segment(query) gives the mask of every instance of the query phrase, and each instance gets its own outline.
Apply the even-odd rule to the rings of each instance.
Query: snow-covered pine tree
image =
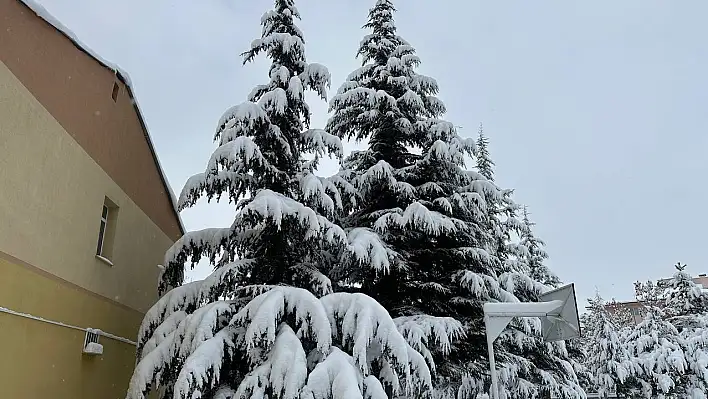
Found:
[[[438,394],[469,398],[488,392],[489,382],[482,304],[489,301],[519,301],[514,293],[526,290],[537,295],[544,288],[521,271],[521,262],[503,262],[496,256],[498,239],[507,233],[500,227],[498,236],[490,228],[488,209],[504,203],[504,192],[479,173],[465,170],[464,157],[473,152],[474,140],[461,139],[451,123],[439,119],[446,108],[435,96],[438,89],[435,80],[417,73],[415,69],[420,61],[409,44],[397,35],[393,18],[394,6],[390,0],[379,0],[370,11],[367,27],[373,31],[361,43],[358,53],[364,64],[350,75],[330,104],[333,114],[327,126],[328,131],[342,138],[369,139],[369,147],[348,157],[339,176],[356,187],[358,198],[356,205],[341,221],[345,229],[364,228],[376,231],[390,247],[392,266],[383,273],[370,274],[370,270],[343,264],[336,272],[339,279],[380,301],[402,325],[433,316],[452,316],[463,324],[465,334],[446,351],[430,353],[437,367]],[[503,364],[501,385],[508,397],[536,397],[542,389],[562,397],[583,397],[562,345],[546,345],[540,341],[540,321],[521,320],[515,323],[499,340],[497,355]],[[515,342],[517,354],[509,351]],[[525,355],[537,357],[529,362]]]
[[[522,210],[523,220],[523,227],[520,234],[521,244],[527,249],[526,253],[522,255],[522,258],[529,268],[529,276],[534,280],[551,287],[558,287],[560,284],[560,280],[543,262],[549,257],[544,249],[545,243],[534,235],[533,228],[535,224],[530,219],[530,213],[525,205]]]
[[[649,305],[647,309],[647,314],[644,320],[636,326],[626,339],[626,344],[633,362],[636,384],[632,389],[647,398],[667,397],[674,398],[698,398],[692,394],[693,388],[686,386],[681,382],[686,380],[686,373],[689,366],[684,349],[684,341],[676,328],[669,322],[664,319],[664,314],[658,307]]]
[[[634,364],[631,359],[630,354],[622,339],[621,330],[607,310],[605,302],[598,293],[594,298],[588,299],[589,307],[589,313],[585,321],[585,339],[588,344],[585,349],[585,365],[593,377],[592,384],[593,391],[604,397],[611,393],[615,393],[622,397],[627,397],[631,392],[631,378],[634,373]]]
[[[663,299],[664,289],[651,280],[645,282],[637,281],[634,283],[635,289],[635,299],[639,302],[646,306],[650,306],[663,307]]]
[[[433,235],[439,235],[441,230],[454,228],[454,223],[419,203],[416,191],[438,189],[434,182],[417,189],[406,181],[407,177],[418,178],[406,170],[425,156],[412,153],[407,146],[421,150],[429,144],[426,130],[436,123],[445,134],[450,128],[446,122],[427,119],[442,114],[444,105],[434,96],[437,92],[437,83],[432,79],[414,72],[420,62],[413,48],[397,35],[393,19],[394,6],[390,0],[379,0],[369,12],[369,22],[364,26],[374,31],[361,42],[358,53],[364,65],[350,75],[330,104],[332,114],[326,130],[342,138],[368,139],[369,145],[367,150],[353,153],[345,162],[343,170],[339,176],[356,185],[358,201],[353,213],[342,221],[349,226],[383,230],[386,224],[394,219],[391,212],[397,213],[404,217],[398,221],[402,228],[413,218],[424,236],[430,228]],[[346,268],[347,278],[364,285],[363,290],[376,292],[382,304],[395,314],[408,313],[418,306],[417,299],[421,297],[421,289],[437,291],[437,286],[413,287],[406,275],[409,265],[404,253],[392,252],[393,261],[386,273],[363,275],[355,268]],[[471,150],[473,143],[460,141],[460,153]],[[398,239],[389,233],[389,241]],[[400,237],[403,244],[409,237]]]
[[[434,118],[444,113],[444,106],[435,96],[438,89],[434,79],[416,73],[415,68],[420,62],[413,48],[397,34],[393,19],[394,6],[390,0],[379,0],[370,11],[366,27],[373,31],[361,43],[358,53],[364,65],[351,74],[331,103],[332,114],[326,129],[342,138],[368,139],[369,147],[364,151],[354,153],[346,160],[340,176],[354,185],[358,194],[357,206],[341,222],[349,229],[366,229],[380,233],[391,249],[391,267],[383,273],[362,269],[356,265],[344,265],[338,270],[341,280],[361,286],[361,291],[375,297],[396,317],[401,326],[410,325],[412,321],[437,320],[444,330],[456,331],[460,323],[445,318],[435,319],[429,316],[441,317],[461,313],[450,308],[469,305],[450,301],[456,297],[463,298],[460,284],[453,279],[459,272],[459,265],[473,258],[479,258],[479,290],[485,290],[486,282],[494,285],[490,260],[480,245],[487,240],[479,236],[482,232],[460,217],[471,219],[482,215],[485,190],[494,191],[494,186],[459,168],[466,154],[470,155],[475,143],[459,137],[450,123]],[[457,349],[450,357],[466,356],[471,360],[484,355],[484,345],[454,344],[430,355],[440,359],[451,348]],[[446,361],[438,371],[442,375],[463,372],[463,363]],[[481,307],[477,304],[467,313],[476,315],[478,325],[481,321]],[[469,338],[478,341],[483,338],[477,329]],[[422,154],[413,154],[407,147],[419,149]]]
[[[523,231],[524,227],[516,216],[521,207],[512,199],[513,189],[501,189],[499,195],[486,198],[487,225],[483,228],[490,232],[491,238],[488,249],[490,253],[495,255],[502,264],[510,265],[511,262],[529,255],[526,247],[520,246],[518,240],[513,239]],[[494,166],[489,149],[489,139],[484,135],[482,125],[480,124],[475,155],[476,167],[478,173],[486,180],[494,182],[495,175]],[[512,265],[510,268],[523,273],[526,272]]]
[[[679,262],[674,266],[676,270],[673,276],[667,281],[663,281],[660,285],[664,290],[662,296],[664,316],[679,332],[683,341],[683,348],[688,366],[684,376],[680,380],[679,385],[686,388],[686,395],[692,394],[699,395],[694,397],[706,398],[697,394],[701,391],[704,396],[708,390],[708,292],[700,285],[695,283],[690,274],[685,271],[686,265]]]
[[[218,124],[216,136],[219,145],[209,160],[206,171],[189,179],[180,197],[180,208],[192,205],[202,196],[219,198],[223,193],[237,204],[237,216],[230,228],[188,232],[166,253],[161,290],[172,288],[148,311],[139,332],[137,363],[126,398],[141,399],[149,392],[157,392],[158,398],[238,398],[317,399],[425,397],[432,391],[431,375],[426,356],[433,336],[442,341],[450,339],[446,332],[408,329],[405,338],[386,310],[372,298],[359,293],[332,293],[330,280],[321,269],[326,260],[324,254],[338,253],[343,262],[378,269],[388,268],[388,251],[377,235],[353,229],[347,234],[329,219],[343,204],[337,181],[319,178],[313,173],[318,157],[328,153],[341,155],[340,140],[322,130],[309,129],[309,113],[303,91],[312,88],[324,98],[330,75],[322,65],[306,63],[303,35],[294,23],[299,16],[292,0],[275,0],[275,8],[262,16],[262,35],[244,55],[245,62],[264,52],[271,61],[268,83],[256,87],[245,102],[226,111]],[[216,268],[207,279],[181,285],[185,261],[197,262],[203,255],[209,258]],[[304,161],[305,152],[316,154],[313,161]]]
[[[663,301],[664,305],[664,312],[669,321],[681,331],[688,329],[689,330],[707,326],[708,318],[708,292],[700,285],[694,282],[691,275],[685,271],[686,265],[679,262],[674,266],[676,270],[672,278],[662,284],[664,287]]]
[[[625,306],[614,298],[611,299],[611,300],[605,303],[606,308],[614,323],[621,329],[630,327],[634,327],[636,323],[635,318],[633,314],[631,309]]]
[[[587,335],[587,330],[589,323],[589,314],[588,312],[580,314],[581,335],[578,339],[567,341],[566,344],[567,350],[580,386],[582,387],[585,392],[592,392],[596,389],[594,387],[593,376],[586,364],[587,358],[587,352],[586,348],[590,345],[590,341]]]
[[[476,145],[476,164],[478,172],[488,180],[490,181],[494,181],[494,175],[493,168],[495,164],[491,159],[488,147],[489,145],[489,140],[484,134],[483,129],[483,125],[480,123]]]
[[[356,186],[359,195],[358,206],[341,222],[348,228],[364,228],[376,230],[394,250],[391,268],[384,273],[373,274],[355,267],[341,270],[342,279],[361,284],[361,290],[379,300],[402,324],[426,315],[444,316],[462,313],[450,308],[470,306],[467,318],[476,320],[477,328],[466,338],[475,341],[474,345],[458,344],[451,347],[456,350],[449,357],[457,360],[444,362],[438,372],[448,376],[463,373],[465,362],[484,356],[481,303],[469,300],[464,303],[450,299],[467,297],[453,277],[464,279],[459,273],[460,265],[478,259],[477,274],[468,276],[469,285],[479,284],[478,289],[485,292],[488,285],[497,288],[491,260],[483,248],[487,240],[479,235],[485,233],[459,217],[470,219],[483,216],[484,190],[496,191],[492,185],[459,168],[466,154],[471,153],[474,142],[460,139],[451,124],[434,118],[444,113],[444,106],[435,96],[438,89],[434,79],[416,73],[415,68],[420,62],[412,47],[396,33],[393,17],[394,7],[390,0],[379,0],[370,11],[366,28],[373,30],[361,43],[358,53],[364,65],[351,74],[331,103],[332,115],[326,129],[342,138],[368,139],[368,149],[351,155],[340,175]],[[418,156],[406,148],[412,147],[422,151]],[[437,358],[444,353],[434,353]]]

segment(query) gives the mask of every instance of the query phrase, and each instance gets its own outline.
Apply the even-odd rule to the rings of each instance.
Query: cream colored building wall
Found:
[[[10,71],[1,61],[0,64],[0,250],[29,264],[102,296],[144,313],[156,301],[157,268],[172,240],[154,224],[63,128]],[[95,256],[101,211],[106,196],[119,207],[112,260],[114,265],[110,266]]]
[[[0,312],[0,398],[37,399],[42,398],[65,399],[123,399],[135,364],[135,346],[105,337],[100,337],[99,342],[103,347],[103,354],[99,356],[90,356],[82,354],[85,332],[76,329],[50,324],[8,313]],[[84,290],[0,253],[0,305],[10,309],[75,326],[97,328],[122,337],[134,337],[143,314]]]

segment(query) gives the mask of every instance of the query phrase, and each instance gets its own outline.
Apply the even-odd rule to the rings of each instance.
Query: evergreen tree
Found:
[[[521,243],[528,251],[522,256],[529,269],[529,276],[534,280],[546,285],[557,288],[560,284],[560,280],[543,262],[549,257],[544,249],[545,243],[541,240],[535,237],[533,233],[533,227],[535,223],[531,222],[527,208],[523,206],[523,229],[521,229]]]
[[[451,186],[439,187],[436,181],[420,173],[436,173],[434,169],[422,170],[421,163],[438,167],[432,160],[444,157],[455,157],[449,163],[462,161],[464,153],[471,153],[474,143],[459,139],[450,123],[432,118],[442,114],[445,106],[436,98],[437,84],[433,79],[416,73],[415,68],[420,62],[411,46],[396,34],[393,19],[394,8],[390,0],[381,0],[370,10],[369,22],[364,26],[373,30],[362,42],[358,53],[364,65],[350,75],[331,102],[332,114],[326,129],[342,138],[369,139],[368,150],[353,153],[345,162],[341,176],[356,186],[358,197],[357,208],[342,221],[348,226],[364,227],[378,230],[397,251],[392,253],[393,264],[386,274],[367,278],[357,275],[347,276],[362,281],[364,291],[375,291],[388,309],[398,314],[415,314],[421,306],[418,299],[439,291],[440,287],[421,281],[409,281],[410,256],[400,250],[412,240],[410,234],[416,235],[415,239],[426,240],[428,235],[437,236],[443,232],[457,229],[463,223],[431,209],[440,207],[468,206],[470,214],[478,208],[470,196],[464,193],[452,203],[442,198],[436,203],[431,203],[442,190],[450,191]],[[466,172],[454,169],[450,178],[464,183],[471,180]],[[396,224],[401,228],[413,228],[400,237],[393,232],[385,232]],[[425,150],[422,155],[412,154],[407,147]],[[423,200],[421,196],[429,196],[431,200]]]
[[[488,148],[489,142],[488,138],[484,135],[482,123],[479,125],[478,138],[476,144],[476,166],[480,174],[490,181],[494,181],[494,175],[493,168],[495,164],[491,159]]]
[[[524,227],[518,219],[517,214],[521,207],[512,199],[513,189],[500,189],[499,195],[486,198],[486,211],[487,215],[485,228],[490,234],[490,240],[487,249],[493,255],[510,270],[525,273],[525,266],[518,262],[528,253],[527,248],[512,238],[521,233]],[[488,148],[489,142],[487,137],[483,135],[482,126],[480,127],[475,154],[477,172],[486,180],[494,182],[494,165]]]
[[[626,397],[630,392],[630,379],[634,372],[634,365],[631,360],[630,354],[621,338],[621,328],[613,319],[606,309],[606,304],[598,293],[594,298],[588,300],[590,311],[585,323],[586,347],[586,364],[593,379],[592,389],[603,397],[607,397],[611,393],[616,393],[622,397]]]
[[[663,298],[664,290],[660,285],[652,281],[643,282],[637,281],[634,283],[635,289],[635,299],[646,306],[652,306],[661,307],[663,303]]]
[[[704,396],[693,396],[704,398],[708,388],[708,292],[701,286],[693,282],[691,275],[685,271],[686,265],[679,262],[674,266],[676,270],[672,278],[662,283],[663,290],[663,312],[666,320],[678,329],[682,339],[683,350],[686,357],[687,369],[678,384],[684,388],[687,396],[700,391]]]
[[[594,378],[587,364],[587,348],[591,343],[587,333],[588,326],[590,325],[590,317],[589,313],[582,313],[579,318],[581,329],[581,336],[577,339],[571,340],[566,343],[569,356],[579,383],[585,392],[591,392],[595,389],[593,380]]]
[[[469,319],[475,318],[478,327],[466,339],[474,341],[475,345],[454,344],[452,357],[477,358],[484,355],[481,302],[468,299],[461,286],[461,281],[477,284],[480,291],[496,288],[490,257],[482,247],[486,242],[484,232],[470,223],[483,217],[484,198],[496,189],[482,178],[461,168],[465,155],[471,155],[475,143],[460,138],[451,123],[436,118],[444,112],[444,105],[435,96],[438,89],[434,79],[416,73],[415,68],[420,62],[413,48],[396,33],[393,17],[394,7],[390,0],[379,0],[370,11],[366,28],[373,30],[361,43],[358,53],[364,65],[352,73],[331,102],[332,114],[326,129],[342,138],[368,139],[369,145],[365,151],[353,153],[345,162],[340,176],[355,185],[358,196],[357,206],[341,222],[346,227],[371,229],[382,235],[391,252],[391,266],[384,274],[353,267],[340,267],[339,276],[345,281],[361,284],[361,291],[373,296],[403,323],[426,315],[443,317],[460,312],[452,308],[469,307]],[[464,361],[444,362],[440,375],[461,374],[464,370]],[[477,262],[476,273],[468,275],[461,274],[460,265]],[[421,155],[412,154],[406,147],[421,149]],[[430,354],[441,358],[444,352]]]
[[[672,278],[657,282],[635,283],[636,296],[645,306],[647,314],[643,322],[636,326],[628,336],[626,344],[632,355],[636,371],[636,391],[641,393],[643,397],[650,398],[658,397],[697,398],[705,399],[708,391],[708,332],[704,304],[705,294],[701,288],[693,283],[690,275],[684,271],[685,265],[679,264],[675,265],[676,272]]]
[[[435,96],[438,90],[435,80],[417,73],[415,69],[420,61],[411,46],[397,34],[393,20],[394,6],[390,0],[378,0],[370,12],[366,28],[373,30],[363,40],[358,51],[364,65],[350,75],[330,104],[332,115],[326,129],[341,138],[369,139],[368,149],[353,154],[346,160],[338,177],[356,187],[357,199],[340,220],[345,229],[366,229],[380,234],[389,249],[390,267],[385,270],[362,269],[355,264],[342,264],[332,272],[342,284],[370,295],[379,301],[400,324],[415,325],[421,319],[427,327],[432,319],[452,332],[456,325],[441,318],[451,316],[461,323],[464,334],[444,350],[431,352],[431,359],[435,361],[439,394],[473,398],[489,390],[488,368],[482,306],[489,301],[515,301],[538,297],[544,286],[529,278],[521,261],[507,251],[509,226],[520,226],[505,200],[511,197],[479,173],[465,170],[464,158],[474,153],[474,140],[461,139],[452,124],[440,119],[446,108]],[[501,387],[508,397],[535,397],[544,391],[563,397],[583,397],[564,345],[542,343],[539,320],[517,320],[497,340],[497,353],[502,369]],[[500,217],[497,222],[489,219],[500,212],[508,212],[509,218]],[[406,148],[420,150],[417,155]]]
[[[668,397],[683,397],[694,398],[691,394],[685,395],[687,387],[682,385],[680,381],[684,380],[688,365],[684,350],[684,342],[677,329],[670,323],[664,320],[663,313],[660,309],[654,306],[648,306],[646,318],[634,328],[627,338],[626,344],[631,356],[637,385],[633,387],[635,392],[640,392],[645,398]]]
[[[383,269],[388,266],[388,251],[377,235],[354,229],[347,233],[330,219],[341,210],[347,188],[340,180],[321,179],[313,173],[320,155],[341,155],[340,139],[322,130],[309,129],[309,113],[303,90],[312,89],[324,97],[330,74],[322,65],[306,63],[303,35],[294,23],[299,16],[292,0],[275,0],[275,8],[262,16],[262,38],[255,40],[243,57],[246,63],[262,52],[271,60],[268,83],[256,87],[245,102],[226,111],[218,125],[215,139],[220,143],[208,162],[207,170],[189,179],[180,197],[180,208],[193,205],[200,197],[217,198],[225,194],[237,204],[237,216],[230,228],[188,232],[166,253],[161,288],[169,291],[147,312],[138,336],[138,362],[129,386],[128,399],[144,398],[150,391],[162,398],[236,398],[259,397],[323,399],[350,397],[383,398],[396,396],[423,397],[431,393],[432,383],[427,359],[429,336],[442,342],[450,337],[416,329],[414,339],[399,332],[414,331],[393,321],[383,306],[364,294],[333,293],[326,266],[330,256],[336,253],[344,264],[359,264],[362,268]],[[185,261],[196,261],[206,255],[216,268],[208,278],[182,285]],[[305,161],[304,154],[314,154],[314,160]]]
[[[635,323],[635,319],[631,309],[618,302],[615,298],[614,298],[605,304],[606,308],[613,321],[620,329],[624,329],[630,327],[634,327]]]
[[[681,331],[688,329],[693,329],[706,326],[708,310],[708,293],[701,285],[694,283],[690,274],[685,271],[686,265],[679,262],[675,266],[676,271],[669,281],[664,282],[664,293],[663,297],[664,307],[664,311],[669,321],[677,327]]]

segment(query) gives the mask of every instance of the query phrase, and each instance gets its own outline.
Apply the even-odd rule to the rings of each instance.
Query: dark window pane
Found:
[[[106,225],[106,224],[102,219],[100,226],[99,236],[98,239],[97,250],[96,254],[101,256],[102,252],[102,248],[104,237]]]
[[[119,87],[117,83],[115,81],[112,89],[112,93],[111,96],[114,102],[116,103],[119,90]]]
[[[107,218],[108,210],[108,206],[107,208],[104,204],[102,212],[102,218],[105,219]]]

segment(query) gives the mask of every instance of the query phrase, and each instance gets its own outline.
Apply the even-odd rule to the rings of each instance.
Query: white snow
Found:
[[[263,219],[271,220],[276,226],[280,227],[285,218],[290,218],[298,221],[302,226],[307,228],[305,239],[316,237],[321,237],[334,244],[342,243],[346,243],[346,234],[340,227],[334,224],[322,216],[318,215],[315,211],[299,202],[283,195],[269,190],[260,190],[249,204],[244,207],[236,218],[235,224],[246,223],[246,218],[250,215],[258,215]]]
[[[182,366],[174,387],[176,397],[189,398],[198,398],[197,394],[206,388],[214,388],[220,380],[220,374],[222,363],[228,351],[235,346],[234,337],[238,331],[228,327],[219,331],[211,338],[199,344],[189,355]]]
[[[307,385],[303,388],[302,395],[302,399],[362,399],[362,373],[355,367],[353,358],[335,347],[330,354],[321,363],[320,362],[310,374],[307,380]]]
[[[412,113],[413,112],[424,112],[425,105],[420,95],[409,89],[403,95],[398,101],[399,101],[408,107],[413,109]]]
[[[268,347],[275,341],[276,331],[281,319],[285,313],[290,313],[295,319],[305,336],[312,337],[317,344],[317,348],[323,353],[328,353],[332,337],[326,311],[319,299],[306,290],[292,287],[279,287],[270,290],[258,296],[251,301],[236,314],[232,322],[246,325],[245,337],[246,347],[249,351],[253,348],[263,345]],[[254,352],[251,356],[257,356]]]
[[[161,322],[154,330],[149,340],[144,345],[142,349],[142,353],[150,353],[161,344],[168,335],[176,329],[178,325],[184,321],[187,316],[187,313],[181,310],[179,310],[172,313]]]
[[[295,99],[299,101],[303,101],[304,97],[304,86],[299,76],[294,76],[290,78],[288,86],[288,93]]]
[[[338,190],[334,187],[332,183],[311,173],[307,173],[299,179],[300,184],[300,188],[305,200],[316,206],[321,207],[327,215],[331,215],[337,210],[341,210],[342,204],[341,199],[338,194]],[[335,195],[336,202],[330,197],[329,193]]]
[[[159,325],[168,320],[173,313],[178,312],[185,308],[189,304],[193,304],[197,303],[202,283],[202,281],[194,281],[172,289],[165,294],[149,309],[144,318],[138,333],[138,342],[144,342],[151,338]],[[173,325],[173,320],[168,323]],[[181,322],[176,323],[181,325]],[[162,334],[166,333],[165,330]]]
[[[300,77],[305,87],[308,87],[314,90],[323,100],[327,101],[327,89],[329,88],[331,80],[331,75],[327,68],[323,65],[316,63],[308,63]]]
[[[273,114],[282,116],[288,108],[287,92],[283,89],[278,87],[264,93],[261,97],[259,101],[259,105],[264,109],[271,112]]]
[[[221,386],[215,393],[213,399],[233,399],[237,397],[236,395],[236,391],[231,388],[232,387],[226,386]]]
[[[263,168],[271,172],[277,172],[277,169],[270,165],[261,152],[257,144],[249,137],[240,136],[218,147],[212,154],[209,160],[206,172],[207,175],[216,173],[220,170],[219,165],[232,172],[244,173],[257,168]]]
[[[435,235],[454,232],[465,227],[463,222],[434,211],[431,211],[421,203],[416,201],[410,204],[402,213],[394,212],[387,213],[379,218],[374,225],[377,231],[386,232],[390,226],[396,226],[400,228],[409,228],[418,229],[428,234]]]
[[[209,228],[202,230],[187,232],[169,248],[165,255],[163,267],[169,265],[178,260],[179,254],[187,254],[191,253],[192,248],[200,248],[204,250],[206,254],[210,254],[217,253],[228,238],[231,232],[231,228]]]
[[[303,141],[302,145],[304,150],[312,152],[319,156],[322,156],[326,154],[334,154],[336,157],[341,159],[343,156],[343,147],[340,138],[327,132],[327,131],[320,129],[309,129],[301,134]]]
[[[436,317],[425,315],[397,317],[394,321],[399,331],[406,339],[409,345],[423,356],[431,371],[435,371],[435,365],[430,348],[435,348],[440,349],[443,354],[447,355],[451,348],[453,340],[465,335],[462,324],[458,321],[450,317]]]
[[[351,229],[347,235],[348,244],[347,249],[355,258],[359,262],[364,265],[371,267],[376,270],[386,273],[389,271],[390,264],[389,260],[393,255],[386,245],[376,232],[366,228],[361,227]]]
[[[252,132],[259,126],[270,122],[267,114],[263,108],[255,102],[247,101],[227,109],[219,120],[216,132],[218,134],[229,129],[238,126],[241,131],[247,131]],[[235,134],[234,136],[243,135],[241,134]],[[227,140],[229,140],[233,137],[228,137]]]
[[[248,398],[260,389],[271,389],[278,398],[287,399],[296,399],[305,384],[308,374],[306,354],[298,337],[292,329],[284,323],[278,327],[278,333],[272,346],[263,363],[259,365],[244,378],[235,395],[241,398]]]
[[[389,363],[398,365],[398,372],[405,376],[410,375],[409,345],[398,331],[395,324],[386,311],[378,302],[363,294],[356,294],[334,293],[322,298],[322,302],[327,311],[333,332],[344,345],[351,345],[354,362],[363,374],[369,374],[371,350],[377,348],[378,355],[386,359]],[[337,324],[341,319],[341,329]]]

